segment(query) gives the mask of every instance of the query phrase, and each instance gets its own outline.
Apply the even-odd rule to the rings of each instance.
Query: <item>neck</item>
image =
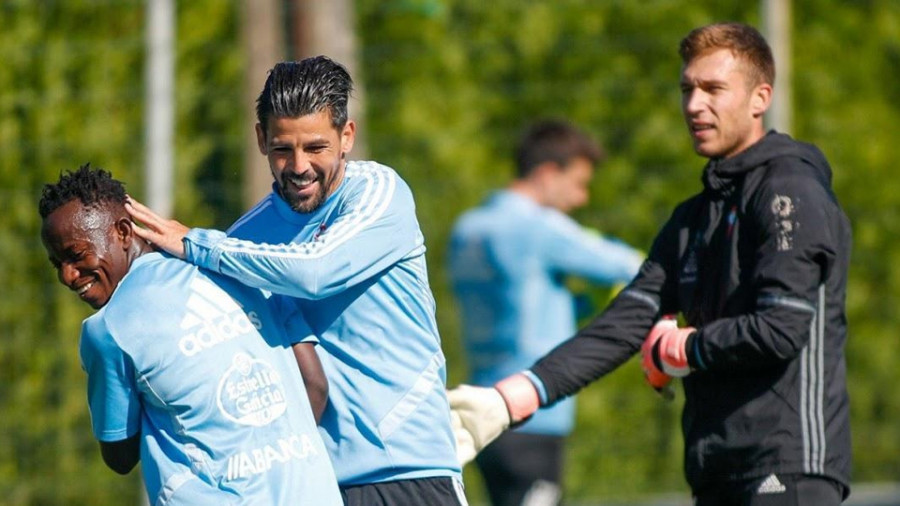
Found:
[[[152,245],[144,240],[136,237],[133,241],[128,253],[129,263],[133,262],[134,260],[147,253],[155,251]]]
[[[544,205],[544,201],[541,193],[536,185],[530,183],[528,180],[519,179],[514,181],[508,186],[508,190],[528,198],[541,205]]]

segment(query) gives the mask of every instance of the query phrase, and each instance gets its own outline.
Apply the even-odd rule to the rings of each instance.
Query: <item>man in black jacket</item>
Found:
[[[457,387],[450,396],[461,461],[467,459],[509,426],[525,419],[535,410],[570,395],[624,363],[641,348],[647,381],[659,390],[673,377],[682,377],[686,399],[682,420],[685,443],[685,474],[698,506],[721,505],[837,505],[848,495],[851,453],[845,361],[846,320],[844,304],[851,238],[849,223],[831,190],[831,170],[820,150],[763,127],[763,115],[770,104],[775,71],[770,48],[755,28],[729,22],[697,28],[680,43],[682,108],[695,151],[709,160],[703,172],[703,191],[679,205],[658,235],[638,275],[601,315],[526,371],[504,379],[491,388]],[[687,326],[679,327],[672,315],[680,314]]]

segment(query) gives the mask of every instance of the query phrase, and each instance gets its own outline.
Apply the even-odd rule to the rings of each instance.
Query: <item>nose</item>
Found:
[[[704,104],[704,94],[699,90],[695,88],[693,90],[684,92],[682,100],[684,113],[689,117],[694,115],[700,112]]]
[[[302,150],[294,150],[294,154],[291,166],[289,168],[290,171],[296,174],[301,174],[307,171],[310,167],[310,160],[308,155]]]
[[[74,267],[71,263],[62,263],[57,270],[59,281],[66,286],[72,287],[74,283],[79,277],[79,273],[78,269]]]

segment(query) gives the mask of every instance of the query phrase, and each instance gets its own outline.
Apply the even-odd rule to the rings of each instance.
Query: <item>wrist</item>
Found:
[[[702,356],[701,343],[697,332],[693,332],[688,338],[685,346],[687,354],[688,363],[691,369],[691,370],[704,371],[708,369],[707,363],[708,363],[707,359]]]
[[[184,259],[190,263],[219,273],[219,264],[221,249],[217,246],[228,237],[224,232],[211,229],[194,228],[189,230],[181,240],[184,250]]]
[[[511,424],[516,424],[524,421],[530,417],[540,406],[540,399],[537,388],[525,374],[517,373],[502,380],[496,383],[494,387],[500,394],[506,404],[507,409],[509,413]]]

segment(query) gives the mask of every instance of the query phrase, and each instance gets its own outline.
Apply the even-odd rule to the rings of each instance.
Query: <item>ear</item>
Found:
[[[549,179],[555,177],[564,171],[565,167],[554,161],[546,161],[532,168],[531,176],[537,181],[545,182]]]
[[[763,83],[756,86],[756,88],[752,91],[750,101],[750,108],[751,112],[754,117],[761,117],[767,110],[771,104],[773,89],[771,84]]]
[[[133,229],[134,224],[129,217],[120,217],[115,222],[113,226],[114,228],[116,238],[121,241],[123,250],[127,250],[131,248],[133,242],[135,237]]]
[[[257,140],[259,150],[262,155],[267,156],[267,146],[266,135],[260,123],[255,123],[255,129]]]
[[[341,140],[340,150],[342,160],[350,152],[354,144],[356,127],[354,120],[348,120],[344,126],[340,134]]]

